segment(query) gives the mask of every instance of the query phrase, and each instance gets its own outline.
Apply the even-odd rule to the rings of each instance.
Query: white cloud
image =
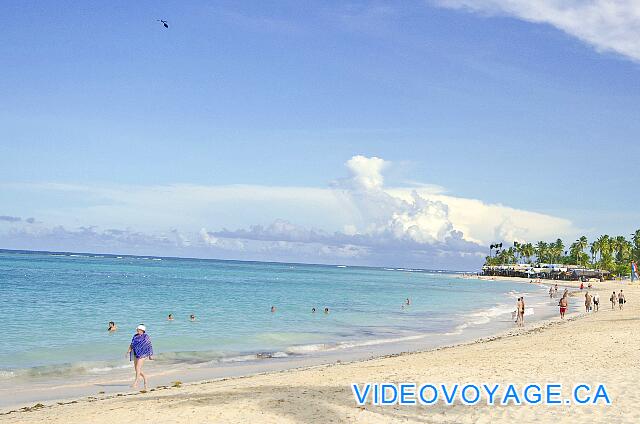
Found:
[[[364,156],[358,155],[348,160],[346,165],[351,174],[351,178],[348,180],[351,184],[349,185],[355,189],[370,190],[382,188],[384,180],[382,172],[388,165],[388,163],[382,159],[375,157],[368,158]]]
[[[384,183],[384,172],[391,163],[376,157],[355,156],[345,163],[349,176],[326,188],[250,186],[202,186],[190,185],[97,187],[80,185],[36,184],[0,185],[8,197],[27,199],[27,204],[39,203],[34,199],[49,199],[36,210],[25,208],[24,214],[38,216],[38,223],[14,222],[0,223],[0,243],[4,247],[89,251],[178,255],[239,259],[334,263],[339,262],[367,265],[393,265],[469,269],[478,265],[489,243],[545,239],[575,235],[579,232],[567,219],[448,195],[441,189],[425,186],[387,188]],[[14,204],[11,209],[20,212],[20,205]],[[20,192],[20,196],[11,196],[12,191]]]
[[[625,56],[635,61],[640,61],[640,2],[635,0],[479,0],[436,0],[436,4],[446,7],[464,9],[485,14],[512,16],[529,22],[549,24],[593,46],[599,51],[615,52]]]
[[[489,244],[495,241],[519,241],[550,240],[559,237],[572,237],[581,231],[572,224],[569,220],[551,215],[518,209],[498,204],[489,204],[480,200],[456,197],[438,193],[433,193],[428,190],[399,188],[395,188],[388,191],[394,196],[410,201],[413,191],[424,197],[433,201],[438,201],[446,205],[448,209],[448,218],[455,229],[463,233],[466,240],[483,244]]]

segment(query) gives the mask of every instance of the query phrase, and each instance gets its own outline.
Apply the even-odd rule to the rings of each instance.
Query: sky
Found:
[[[47,250],[471,270],[480,267],[490,243],[565,239],[568,243],[580,235],[628,235],[640,226],[640,3],[633,1],[512,0],[342,1],[89,1],[29,2],[5,0],[0,18],[0,248]],[[168,20],[168,30],[157,19]]]

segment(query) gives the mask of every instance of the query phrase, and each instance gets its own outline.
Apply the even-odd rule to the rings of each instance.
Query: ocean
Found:
[[[0,383],[100,375],[131,367],[125,354],[136,326],[145,323],[156,354],[155,368],[205,364],[214,368],[240,362],[297,359],[328,352],[342,352],[365,347],[369,352],[377,346],[395,346],[409,341],[413,347],[433,345],[435,341],[445,344],[450,336],[464,334],[478,328],[499,324],[504,327],[513,326],[510,313],[518,296],[524,295],[540,318],[551,313],[554,302],[549,300],[546,287],[517,283],[488,281],[465,278],[459,273],[418,269],[380,268],[168,258],[60,253],[0,251],[0,304],[2,308],[2,342],[0,346]],[[108,321],[114,321],[119,328],[115,333],[107,333]],[[196,322],[189,321],[190,313],[196,315]],[[169,313],[174,314],[174,321],[166,320]],[[408,297],[412,304],[403,304]]]

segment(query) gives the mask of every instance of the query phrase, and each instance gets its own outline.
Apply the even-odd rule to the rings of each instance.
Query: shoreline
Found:
[[[174,381],[179,380],[187,384],[193,384],[204,381],[216,381],[282,371],[297,370],[339,363],[350,363],[378,358],[382,358],[408,352],[426,352],[441,348],[468,344],[514,331],[512,320],[502,311],[504,304],[469,314],[469,321],[448,332],[423,333],[418,336],[403,338],[391,338],[381,341],[343,348],[336,348],[295,356],[226,363],[176,364],[167,366],[151,363],[151,369],[147,371],[151,379],[150,388],[170,385]],[[0,413],[10,410],[33,407],[34,404],[54,404],[62,401],[68,402],[73,400],[133,393],[128,387],[131,381],[131,369],[128,363],[112,373],[103,375],[39,378],[30,381],[18,380],[15,385],[9,386],[5,383],[0,388],[0,395],[5,392],[4,399],[11,399],[0,406]],[[550,312],[546,295],[542,293],[534,294],[520,281],[509,281],[523,287],[521,292],[529,292],[529,296],[535,296],[536,301],[528,306],[536,308],[536,315],[526,320],[534,325],[555,316],[555,312]],[[501,315],[490,315],[499,309]]]
[[[189,416],[192,409],[196,420],[238,422],[261,419],[265,422],[326,422],[326,413],[340,421],[387,422],[405,418],[409,421],[424,421],[424,414],[434,412],[433,422],[450,422],[457,413],[456,422],[477,422],[483,415],[478,416],[478,410],[493,417],[493,421],[521,418],[524,410],[528,421],[539,418],[534,412],[552,412],[547,422],[556,422],[565,415],[602,414],[615,422],[635,422],[622,415],[629,407],[640,419],[640,409],[634,406],[640,401],[640,395],[626,396],[640,372],[634,365],[637,349],[633,344],[636,335],[640,335],[640,322],[635,321],[640,308],[634,301],[640,297],[639,285],[624,284],[630,300],[624,311],[611,310],[609,302],[602,302],[601,311],[596,313],[575,312],[563,321],[557,317],[529,324],[524,328],[512,328],[490,336],[421,351],[404,352],[351,361],[300,367],[228,378],[208,379],[172,387],[165,385],[148,391],[88,396],[2,412],[0,421],[34,423],[43,420],[56,423],[93,422],[119,422],[134,414],[141,404],[152,409],[156,422],[172,422],[168,417]],[[559,364],[564,371],[560,380],[570,383],[593,381],[597,377],[611,388],[615,403],[629,403],[627,408],[592,406],[544,408],[524,407],[490,408],[484,405],[479,408],[457,405],[426,408],[404,407],[356,406],[349,386],[350,382],[438,382],[490,381],[501,382],[518,381],[543,383],[559,379],[556,370]],[[606,282],[591,290],[603,293],[620,287],[620,282]],[[327,395],[335,408],[315,410],[307,406],[322,404]],[[625,367],[625,375],[608,372],[606,367]],[[291,399],[307,399],[292,410]],[[612,341],[604,340],[608,332]],[[285,419],[292,415],[298,418],[292,420]],[[610,348],[622,344],[617,351]],[[573,302],[582,300],[573,296]],[[263,401],[252,402],[255,397]]]
[[[511,329],[501,331],[493,335],[478,338],[468,341],[463,341],[422,350],[385,354],[367,358],[344,361],[338,360],[334,362],[315,365],[306,365],[298,367],[276,370],[257,372],[251,374],[200,380],[185,383],[181,382],[174,386],[163,385],[157,386],[146,391],[140,390],[122,392],[100,396],[86,396],[75,398],[67,398],[57,399],[49,404],[38,403],[30,407],[23,407],[6,410],[0,410],[0,417],[48,408],[59,406],[94,402],[125,397],[140,396],[157,391],[168,390],[176,388],[186,388],[223,382],[248,379],[260,376],[274,376],[305,371],[312,371],[332,368],[338,366],[363,364],[374,361],[418,355],[455,349],[497,341],[515,337],[520,337],[552,327],[586,318],[590,314],[574,312],[566,315],[564,321],[558,318],[542,319],[531,324],[526,327],[515,327]]]
[[[521,336],[537,331],[542,331],[548,327],[584,318],[587,314],[576,312],[571,312],[564,321],[557,317],[539,319],[529,324],[524,328],[513,327],[499,330],[483,336],[441,344],[433,347],[381,354],[353,359],[342,360],[335,357],[328,362],[295,366],[278,369],[270,369],[220,377],[194,379],[186,383],[181,383],[180,387],[188,387],[206,384],[214,384],[222,382],[268,375],[280,375],[288,373],[293,373],[347,364],[351,365],[365,363],[371,361],[400,357],[407,355],[417,355],[426,354],[448,349],[462,349],[466,347],[512,337]],[[129,390],[112,393],[99,393],[95,395],[87,396],[83,395],[62,397],[39,402],[35,404],[24,402],[0,410],[0,417],[37,409],[80,403],[85,401],[90,402],[139,395],[144,393]],[[484,279],[494,279],[498,281],[528,283],[528,281],[518,281],[511,278],[499,277],[472,277]],[[165,379],[164,384],[160,384],[149,389],[149,393],[161,390],[166,390],[170,388]],[[165,374],[176,374],[172,370]],[[555,284],[545,282],[544,285]],[[157,380],[157,373],[153,379]]]

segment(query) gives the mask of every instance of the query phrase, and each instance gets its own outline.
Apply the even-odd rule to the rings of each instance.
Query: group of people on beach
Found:
[[[597,312],[599,309],[599,304],[600,300],[599,295],[596,291],[592,296],[588,291],[585,294],[585,312]]]
[[[585,312],[599,312],[600,300],[599,293],[595,291],[592,295],[588,290],[584,295],[585,301],[584,299]],[[626,299],[622,289],[619,292],[613,291],[609,299],[611,304],[612,310],[615,310],[616,304],[620,310],[623,310]],[[560,316],[563,320],[568,307],[568,289],[565,288],[563,295],[559,302],[558,306],[560,307]],[[554,290],[553,286],[549,292],[551,298]],[[581,283],[580,289],[584,290],[584,285]]]
[[[597,312],[599,309],[599,304],[600,302],[599,295],[597,292],[592,295],[589,292],[585,292],[585,312]],[[622,289],[617,294],[614,290],[609,299],[611,304],[612,310],[615,310],[616,305],[618,306],[619,310],[623,310],[626,299]]]
[[[618,306],[619,310],[623,310],[624,309],[624,305],[626,302],[626,298],[624,294],[622,288],[616,296],[616,291],[613,291],[611,296],[610,297],[610,301],[612,306],[612,310],[615,310],[616,303]]]

